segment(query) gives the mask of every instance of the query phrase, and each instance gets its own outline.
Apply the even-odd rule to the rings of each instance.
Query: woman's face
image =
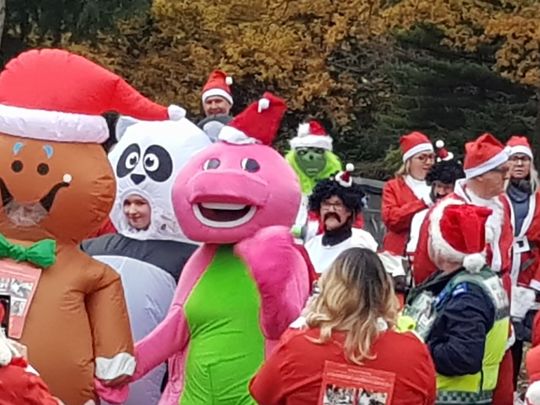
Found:
[[[531,165],[531,161],[530,157],[525,154],[521,153],[517,153],[510,156],[511,168],[511,178],[520,180],[528,177],[530,173]]]
[[[409,173],[414,179],[419,180],[425,180],[426,175],[433,165],[435,160],[435,154],[431,152],[421,152],[411,157],[409,161]]]
[[[149,204],[147,200],[140,196],[135,194],[127,197],[124,202],[123,209],[125,215],[130,226],[135,229],[139,230],[143,230],[147,229],[150,225],[151,217],[151,209]]]

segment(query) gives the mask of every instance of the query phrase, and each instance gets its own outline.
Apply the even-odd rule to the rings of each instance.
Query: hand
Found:
[[[114,388],[123,386],[127,384],[131,381],[131,376],[127,375],[122,375],[110,380],[102,380],[102,382],[104,386]]]

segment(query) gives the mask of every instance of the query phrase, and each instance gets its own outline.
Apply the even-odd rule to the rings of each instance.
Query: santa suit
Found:
[[[539,193],[533,193],[529,198],[528,212],[518,233],[515,237],[512,252],[512,261],[511,274],[513,283],[523,287],[531,287],[540,292],[540,279],[539,258],[540,254],[538,248],[540,245],[540,197]],[[511,203],[510,205],[512,225],[515,227],[515,213]]]
[[[505,195],[489,200],[483,199],[473,194],[466,186],[466,179],[457,180],[454,192],[439,202],[432,210],[439,209],[441,205],[460,204],[465,203],[488,207],[493,210],[486,224],[486,234],[492,236],[487,251],[487,263],[495,272],[499,272],[502,276],[503,285],[511,297],[511,283],[510,279],[511,259],[511,250],[513,242],[513,230],[510,212],[510,204]],[[431,212],[429,212],[421,228],[417,251],[414,256],[413,274],[416,284],[423,281],[437,269],[428,256],[428,232]],[[512,357],[508,349],[499,369],[499,377],[497,387],[494,393],[493,404],[498,405],[506,405],[509,397],[513,396],[512,376],[513,372]],[[513,345],[513,335],[509,337],[508,348]]]
[[[398,177],[391,180],[386,183],[383,189],[382,200],[382,220],[387,229],[383,242],[383,250],[397,256],[404,256],[412,220],[415,214],[427,208],[431,202],[429,195],[430,191],[430,187],[423,181],[418,181],[407,175],[408,176]]]
[[[467,203],[481,206],[485,206],[493,210],[493,214],[490,216],[486,225],[490,230],[486,233],[493,236],[493,240],[489,243],[487,251],[487,261],[492,270],[507,276],[503,278],[506,290],[510,292],[510,283],[509,274],[511,267],[511,250],[513,242],[513,227],[510,213],[511,211],[510,204],[506,196],[502,195],[497,198],[489,200],[482,199],[465,188],[466,180],[457,180],[454,192],[437,204],[450,204],[454,202],[457,204]],[[428,250],[428,231],[430,219],[430,213],[427,213],[427,219],[423,223],[421,227],[416,251],[414,255],[413,268],[413,277],[416,284],[419,284],[432,274],[436,269],[429,257]]]
[[[319,235],[313,238],[306,243],[306,249],[317,274],[320,275],[330,267],[339,254],[348,249],[356,247],[365,248],[373,251],[377,251],[377,243],[371,234],[363,230],[353,228],[352,233],[350,237],[334,245],[323,245],[323,235]]]

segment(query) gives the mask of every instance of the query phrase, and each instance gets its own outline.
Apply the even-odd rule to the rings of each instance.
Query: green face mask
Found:
[[[325,150],[320,148],[300,148],[296,150],[295,156],[296,162],[300,168],[306,175],[310,177],[314,177],[325,169],[326,161]]]

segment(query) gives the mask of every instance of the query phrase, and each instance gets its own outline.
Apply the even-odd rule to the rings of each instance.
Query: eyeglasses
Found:
[[[333,203],[325,201],[321,203],[321,208],[327,210],[328,210],[331,208],[332,208],[336,211],[341,211],[347,208],[345,206],[342,202],[339,202]]]
[[[526,162],[530,162],[531,160],[529,156],[525,155],[514,155],[510,157],[510,161],[514,162],[518,162],[521,161],[525,163]]]
[[[416,159],[421,162],[432,161],[436,160],[435,159],[435,154],[431,154],[426,153],[416,156],[414,156],[413,159]]]

